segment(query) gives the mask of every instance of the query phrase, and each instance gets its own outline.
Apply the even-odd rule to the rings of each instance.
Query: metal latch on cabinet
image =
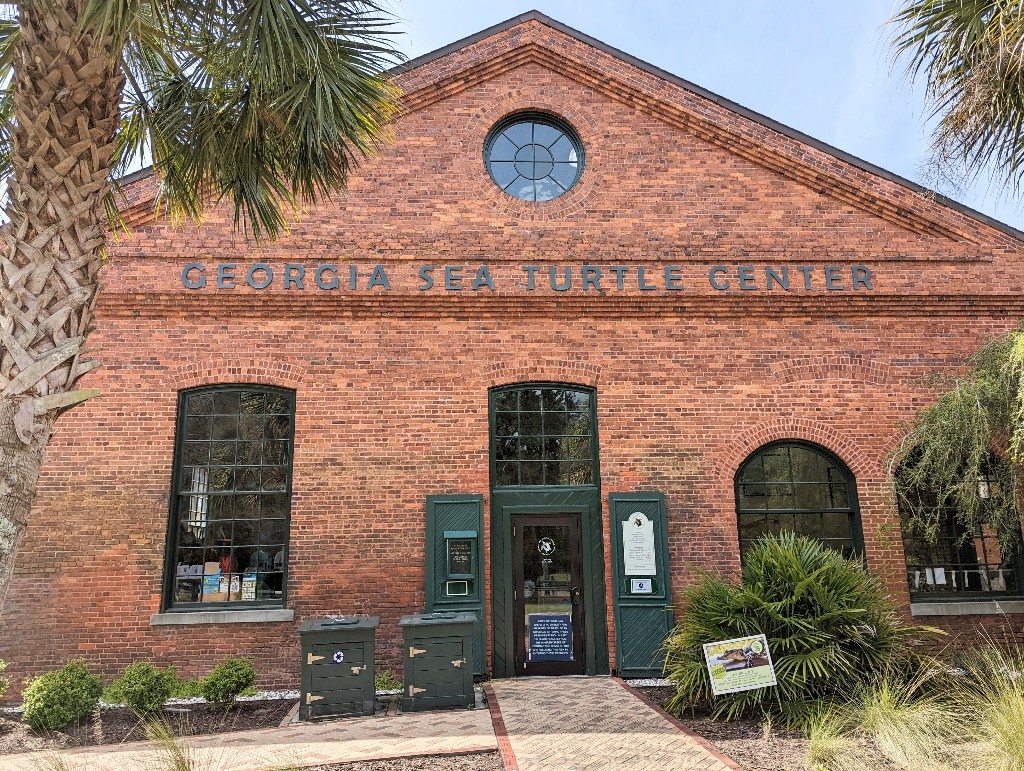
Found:
[[[451,662],[454,667],[459,668],[465,663],[466,663],[466,659],[462,659],[458,660],[454,660]]]
[[[326,698],[325,696],[314,695],[310,693],[306,693],[306,704],[308,705],[316,701],[322,700]]]
[[[412,658],[420,654],[425,654],[427,650],[415,648],[414,646],[410,646],[409,651],[409,657]]]
[[[310,652],[307,655],[307,664],[310,665],[314,664],[316,661],[323,660],[326,656],[317,656]]]
[[[408,687],[409,694],[408,695],[412,697],[419,693],[425,692],[427,690],[424,688],[418,688],[412,685]]]
[[[357,675],[366,670],[368,666],[365,665],[361,666],[355,666],[351,667],[351,670],[354,675]]]

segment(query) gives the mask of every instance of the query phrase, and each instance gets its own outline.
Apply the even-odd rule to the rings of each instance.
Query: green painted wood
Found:
[[[643,493],[610,494],[609,501],[612,558],[614,615],[616,634],[616,668],[619,677],[636,678],[661,676],[664,664],[664,652],[660,647],[673,626],[671,585],[667,545],[667,526],[664,495],[656,492]],[[623,525],[633,512],[641,512],[654,523],[655,555],[656,574],[652,577],[654,591],[650,594],[632,594],[630,579],[637,576],[625,576],[623,550]]]
[[[580,516],[583,571],[584,615],[586,674],[609,674],[606,614],[605,569],[600,491],[596,486],[573,487],[523,488],[497,488],[492,491],[491,541],[493,672],[495,677],[510,677],[515,675],[513,635],[512,538],[512,516],[518,514],[543,515],[576,514]]]
[[[299,714],[301,721],[348,715],[373,714],[375,693],[374,686],[374,658],[375,634],[379,619],[375,617],[357,617],[352,625],[331,625],[331,619],[308,620],[299,625],[302,687]],[[340,653],[343,660],[336,663],[334,655]]]
[[[426,497],[426,536],[425,607],[428,612],[441,611],[470,612],[474,617],[473,647],[474,675],[486,675],[486,644],[484,616],[483,539],[483,495],[442,495]],[[448,596],[446,592],[447,570],[447,554],[446,531],[453,531],[464,537],[467,532],[476,532],[474,559],[476,577],[471,582],[470,594],[463,596]]]
[[[476,634],[474,613],[460,612],[456,613],[417,614],[403,617],[399,623],[404,637],[404,686],[401,709],[408,711],[472,706],[475,702],[473,687],[473,638]]]

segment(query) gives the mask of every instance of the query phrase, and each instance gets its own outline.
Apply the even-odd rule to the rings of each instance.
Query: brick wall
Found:
[[[214,208],[203,225],[175,228],[151,217],[152,179],[142,178],[130,188],[132,233],[113,242],[92,347],[105,366],[87,378],[103,395],[59,419],[0,633],[0,651],[16,681],[81,654],[110,674],[136,659],[173,663],[186,675],[202,674],[224,653],[256,656],[263,686],[296,685],[298,670],[296,625],[303,618],[343,613],[378,613],[380,664],[400,664],[399,616],[424,607],[424,500],[431,493],[489,493],[487,388],[523,381],[557,381],[596,386],[602,493],[660,490],[667,498],[673,583],[681,588],[696,568],[733,571],[739,567],[732,476],[746,455],[775,438],[816,441],[842,458],[856,475],[868,563],[902,604],[908,601],[899,525],[884,485],[884,458],[900,437],[899,424],[936,397],[923,376],[954,372],[988,337],[1014,328],[1023,311],[1022,244],[1008,234],[722,107],[676,84],[532,20],[422,65],[401,76],[409,109],[390,145],[332,202],[310,208],[279,243],[256,246],[231,230],[230,211]],[[297,390],[289,596],[296,623],[152,628],[148,617],[159,611],[178,390],[222,382],[269,383]],[[523,204],[496,190],[483,169],[481,143],[496,120],[521,108],[554,112],[574,125],[586,147],[586,169],[577,188],[547,204]],[[270,263],[279,278],[288,262],[306,267],[306,290],[245,287],[245,270],[254,263]],[[767,290],[764,267],[817,265],[813,289]],[[825,265],[870,267],[874,289],[828,291],[822,278]],[[582,265],[628,267],[622,290],[584,291],[578,277]],[[958,632],[982,624],[995,635],[1021,635],[1016,617],[967,617],[939,622]],[[666,265],[680,267],[682,291],[640,289],[637,268],[657,277]],[[318,291],[309,277],[320,262],[338,263],[342,289]],[[187,291],[179,276],[189,262],[206,264],[207,288]],[[215,289],[219,263],[235,264],[237,289]],[[570,291],[552,291],[546,270],[573,270]],[[444,265],[462,266],[462,290],[444,289]],[[480,265],[488,265],[496,289],[468,289]],[[725,264],[730,290],[713,289],[707,271]],[[375,265],[384,266],[391,288],[366,288]],[[740,290],[739,266],[753,266],[757,289]],[[536,290],[525,290],[523,265],[538,265]],[[434,265],[432,289],[420,289],[423,265]],[[347,290],[348,265],[357,268],[357,290]]]

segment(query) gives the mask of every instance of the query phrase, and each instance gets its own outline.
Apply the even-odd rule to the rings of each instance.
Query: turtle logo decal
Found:
[[[551,538],[545,537],[540,539],[537,546],[538,550],[542,555],[547,556],[551,555],[556,549],[554,541]]]

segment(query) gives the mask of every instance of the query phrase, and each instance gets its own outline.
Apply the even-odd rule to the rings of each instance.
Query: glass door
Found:
[[[513,515],[513,550],[515,670],[518,675],[585,674],[582,572],[578,515],[541,516]]]

